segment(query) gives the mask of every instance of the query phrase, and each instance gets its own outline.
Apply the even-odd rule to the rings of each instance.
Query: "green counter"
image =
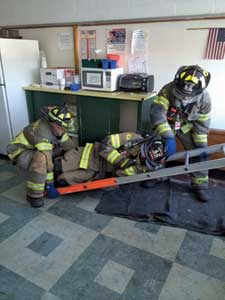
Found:
[[[123,101],[134,102],[138,105],[137,114],[137,131],[143,134],[149,132],[150,123],[149,116],[149,109],[155,93],[139,93],[117,92],[101,92],[81,90],[75,92],[71,91],[60,90],[29,86],[30,87],[24,87],[26,94],[30,122],[37,120],[40,116],[40,108],[44,106],[50,106],[65,103],[71,106],[76,106],[77,111],[78,125],[79,129],[78,133],[79,137],[79,144],[84,145],[87,141],[90,142],[98,141],[105,137],[106,135],[120,132],[120,102]]]

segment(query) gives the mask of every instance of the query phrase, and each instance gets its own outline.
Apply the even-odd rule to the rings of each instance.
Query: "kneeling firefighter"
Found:
[[[210,126],[211,108],[211,99],[206,89],[210,81],[210,73],[203,69],[197,65],[192,65],[190,66],[181,66],[178,70],[173,81],[167,84],[161,89],[151,105],[150,114],[151,123],[154,133],[164,139],[171,155],[176,152],[176,145],[175,136],[180,140],[185,150],[189,150],[206,147],[208,142],[208,135]],[[208,171],[199,171],[191,174],[191,182],[193,190],[196,195],[198,200],[202,202],[207,202],[209,198],[207,190],[208,186]],[[191,162],[195,162],[208,159],[206,155],[191,160]]]
[[[86,143],[85,147],[80,147],[66,152],[63,157],[58,158],[55,169],[57,173],[57,181],[59,185],[71,185],[77,183],[85,182],[104,178],[108,176],[127,176],[150,171],[162,167],[166,158],[166,149],[163,141],[158,139],[144,138],[140,135],[132,132],[125,132],[118,134],[113,134],[108,136],[100,143]]]
[[[9,144],[7,148],[9,158],[15,163],[20,171],[25,171],[26,178],[27,200],[34,207],[40,207],[44,205],[43,198],[45,190],[47,191],[47,197],[52,198],[56,196],[57,192],[54,186],[54,164],[53,159],[55,150],[60,146],[65,152],[75,147],[74,144],[68,135],[67,132],[74,120],[72,113],[68,109],[65,105],[61,106],[47,107],[42,108],[42,117],[38,120],[25,127]]]

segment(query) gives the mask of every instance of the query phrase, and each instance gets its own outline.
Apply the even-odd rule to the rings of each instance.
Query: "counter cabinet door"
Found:
[[[83,145],[87,142],[92,142],[99,141],[105,137],[106,135],[119,132],[120,124],[120,101],[111,99],[83,96],[77,97],[79,121],[79,132],[80,144]]]
[[[59,105],[65,103],[65,98],[63,94],[53,93],[42,92],[34,91],[26,91],[27,105],[28,105],[29,121],[31,122],[35,121],[40,118],[41,114],[41,108],[44,106],[50,106]]]

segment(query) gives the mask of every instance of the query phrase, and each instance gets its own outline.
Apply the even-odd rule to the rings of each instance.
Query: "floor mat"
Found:
[[[119,216],[133,219],[139,221],[151,222],[180,227],[193,230],[204,233],[216,235],[225,235],[225,187],[213,187],[208,190],[211,200],[207,203],[202,203],[197,201],[194,194],[191,191],[189,184],[176,180],[170,180],[172,179],[160,183],[153,187],[148,189],[141,187],[139,183],[124,185],[110,191],[107,191],[103,193],[101,200],[95,210],[99,213]]]

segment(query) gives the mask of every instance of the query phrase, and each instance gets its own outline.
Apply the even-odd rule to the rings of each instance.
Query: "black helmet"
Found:
[[[163,165],[164,160],[165,162],[166,157],[164,149],[165,148],[165,144],[163,140],[159,139],[152,139],[154,140],[143,142],[141,145],[140,154],[142,159],[149,170],[155,170],[161,168]]]
[[[179,68],[176,74],[174,79],[175,95],[177,94],[186,98],[191,98],[199,94],[208,86],[210,79],[210,73],[202,69],[200,66],[196,65],[193,65],[189,66],[183,66]]]
[[[68,128],[71,123],[71,121],[72,123],[74,118],[72,113],[70,112],[66,106],[62,105],[61,106],[57,106],[51,107],[48,111],[48,119],[50,122],[54,122],[58,124],[60,126],[65,127],[63,128]]]

